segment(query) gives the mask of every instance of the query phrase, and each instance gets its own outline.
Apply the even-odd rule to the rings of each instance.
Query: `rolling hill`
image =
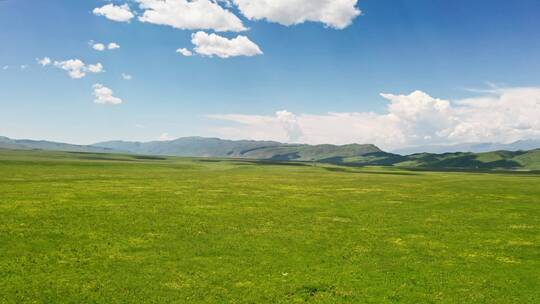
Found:
[[[333,159],[341,157],[359,157],[373,153],[385,153],[375,146],[368,144],[363,145],[359,144],[350,144],[341,146],[331,145],[282,145],[270,147],[265,147],[242,151],[242,153],[238,155],[239,157],[257,159],[264,159],[284,161],[313,161],[326,162]]]
[[[453,145],[431,145],[410,147],[394,150],[391,152],[402,155],[407,155],[419,153],[432,153],[441,154],[446,153],[465,152],[482,153],[501,150],[508,151],[521,151],[539,149],[540,147],[540,140],[535,140],[531,139],[529,140],[520,140],[508,144],[494,143],[465,143]]]
[[[380,149],[373,145],[367,145],[353,144],[340,146],[334,145],[285,144],[272,141],[253,141],[243,140],[237,141],[215,138],[193,137],[187,137],[170,141],[136,142],[114,141],[97,143],[92,146],[103,147],[113,150],[122,151],[138,154],[166,155],[173,156],[218,157],[230,157],[256,159],[263,159],[285,161],[289,160],[302,161],[319,161],[336,157],[351,157],[364,155],[370,153],[383,153]]]
[[[58,151],[81,152],[108,153],[117,152],[126,152],[128,151],[114,150],[102,147],[93,146],[87,145],[77,145],[41,140],[30,140],[26,139],[18,140],[0,136],[0,148],[8,149],[29,150],[43,150]]]
[[[0,148],[27,150],[31,149],[78,152],[103,153],[117,153],[147,155],[201,157],[228,158],[240,158],[257,160],[274,161],[316,162],[336,165],[355,166],[389,166],[435,170],[540,170],[540,149],[525,151],[508,151],[504,150],[480,153],[464,152],[440,153],[419,153],[407,155],[402,155],[385,152],[372,144],[328,145],[286,144],[273,141],[225,140],[217,138],[187,137],[169,141],[136,142],[122,141],[115,141],[103,142],[88,146],[67,144],[48,141],[24,140],[15,140],[0,136]]]
[[[526,151],[497,151],[482,153],[463,153],[463,152],[439,154],[425,153],[413,154],[405,157],[405,161],[394,164],[395,166],[440,169],[523,169],[536,170],[540,169],[540,149]]]
[[[112,141],[96,143],[92,146],[101,147],[118,151],[125,151],[136,154],[144,154],[178,156],[207,157],[239,157],[243,151],[266,147],[272,147],[282,145],[281,143],[270,141],[258,141],[242,140],[238,141],[228,140],[224,140],[217,138],[191,137],[185,137],[170,141],[135,142],[123,141]]]

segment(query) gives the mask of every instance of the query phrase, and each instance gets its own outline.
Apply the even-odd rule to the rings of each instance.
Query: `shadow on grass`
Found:
[[[508,169],[480,169],[458,168],[441,168],[433,167],[435,168],[429,167],[402,167],[403,170],[419,172],[444,172],[467,173],[478,173],[495,174],[518,175],[523,175],[540,176],[540,170],[520,171]]]
[[[97,160],[115,160],[122,161],[145,160],[167,160],[167,157],[159,156],[145,155],[123,154],[101,153],[91,152],[69,151],[64,152],[66,153],[76,155],[76,159]]]
[[[132,157],[136,159],[143,160],[166,160],[169,158],[156,156],[140,155],[134,155],[130,157]]]
[[[112,161],[129,162],[133,162],[135,160],[131,159],[113,158],[109,157],[91,156],[80,156],[82,157],[78,157],[75,159],[86,160],[93,160]]]
[[[198,159],[197,162],[212,163],[227,163],[241,166],[244,165],[255,165],[268,166],[272,165],[279,166],[311,166],[311,164],[298,162],[269,160],[241,159],[230,158],[232,159]]]
[[[419,173],[411,172],[407,172],[385,171],[357,171],[351,170],[347,168],[333,167],[323,167],[325,170],[333,172],[338,172],[354,174],[367,174],[388,175],[410,176],[420,175]]]

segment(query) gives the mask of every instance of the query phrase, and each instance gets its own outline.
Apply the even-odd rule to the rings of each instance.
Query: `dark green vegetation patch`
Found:
[[[0,150],[0,303],[424,303],[540,303],[540,176],[518,174],[438,173],[375,167],[357,168],[310,164],[217,159],[191,159],[98,154]],[[485,155],[496,162],[498,155]]]

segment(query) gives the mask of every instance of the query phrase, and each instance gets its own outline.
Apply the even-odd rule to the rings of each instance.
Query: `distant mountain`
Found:
[[[186,137],[170,141],[133,142],[125,141],[112,141],[96,143],[92,146],[98,147],[102,147],[120,151],[125,151],[136,154],[144,154],[178,156],[207,157],[239,157],[245,151],[258,148],[279,146],[284,144],[271,141],[258,141],[242,140],[238,141],[228,140],[224,140],[216,138],[192,137]]]
[[[25,149],[29,149],[29,148],[19,144],[9,138],[0,136],[0,148],[9,149],[21,149],[21,150]]]
[[[283,144],[278,146],[257,148],[255,149],[243,151],[239,156],[244,158],[263,159],[277,160],[284,161],[288,160],[301,161],[314,161],[327,162],[337,158],[359,157],[374,153],[385,153],[375,146],[370,144],[357,144],[341,145],[341,146],[325,144],[326,145],[293,145]]]
[[[468,143],[453,145],[431,145],[412,147],[394,150],[391,152],[402,155],[408,155],[418,153],[444,153],[467,152],[480,153],[503,150],[508,151],[526,151],[540,148],[540,140],[521,140],[509,144],[493,143]]]
[[[459,152],[438,154],[432,153],[419,153],[404,156],[385,152],[372,144],[326,145],[286,144],[270,141],[242,141],[224,140],[216,138],[186,137],[171,141],[158,141],[143,143],[118,141],[98,143],[95,146],[137,154],[204,157],[227,157],[279,161],[313,161],[330,164],[356,166],[364,166],[371,165],[405,167],[410,168],[441,169],[472,170],[483,169],[487,170],[496,169],[540,169],[540,150],[522,151],[500,151],[479,153],[465,152]],[[475,149],[486,149],[500,147],[494,144],[475,144]],[[512,145],[515,149],[527,148],[532,142],[517,142]],[[456,148],[471,146],[463,145]],[[510,145],[502,145],[506,148]]]
[[[497,151],[481,153],[463,152],[437,154],[431,153],[419,153],[405,156],[383,152],[368,153],[361,156],[349,157],[338,157],[320,160],[320,162],[350,166],[365,166],[369,165],[386,166],[392,166],[406,168],[414,168],[438,170],[445,170],[449,169],[458,170],[517,170],[521,169],[530,170],[540,170],[540,149],[525,151]]]
[[[481,153],[462,152],[438,154],[426,153],[421,153],[405,156],[406,160],[394,164],[395,166],[437,169],[489,169],[517,169],[540,170],[540,149],[525,151],[497,151]]]
[[[368,144],[330,145],[287,144],[272,141],[224,140],[217,138],[187,137],[169,141],[138,142],[118,141],[103,142],[88,146],[67,144],[48,141],[22,140],[15,140],[0,136],[0,148],[9,149],[31,149],[78,152],[142,154],[147,155],[234,158],[240,158],[273,161],[297,161],[314,162],[351,166],[393,166],[405,168],[414,168],[438,170],[540,170],[540,149],[527,149],[538,145],[533,141],[520,141],[508,145],[490,144],[470,144],[451,146],[456,149],[463,150],[471,149],[482,150],[501,147],[518,151],[502,150],[478,153],[468,152],[433,153],[416,153],[408,155],[402,155],[384,152],[374,145]]]
[[[318,161],[335,157],[349,157],[365,155],[369,153],[382,152],[380,149],[373,145],[363,145],[355,144],[339,146],[332,145],[285,144],[272,141],[253,141],[243,140],[237,141],[214,138],[194,137],[187,137],[169,141],[136,142],[114,141],[104,142],[93,144],[97,147],[101,147],[138,154],[166,155],[173,156],[214,157],[231,157],[257,159],[284,160],[311,161]]]
[[[74,145],[70,144],[39,140],[18,140],[0,136],[0,148],[9,149],[32,150],[44,150],[59,151],[82,152],[107,153],[115,152],[113,150],[101,147],[90,146],[84,145]]]

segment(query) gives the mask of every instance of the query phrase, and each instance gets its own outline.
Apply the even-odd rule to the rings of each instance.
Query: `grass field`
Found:
[[[303,303],[540,303],[540,176],[527,174],[501,174],[417,172],[382,168],[351,168],[178,158],[165,159],[111,155],[0,150],[0,303]]]

